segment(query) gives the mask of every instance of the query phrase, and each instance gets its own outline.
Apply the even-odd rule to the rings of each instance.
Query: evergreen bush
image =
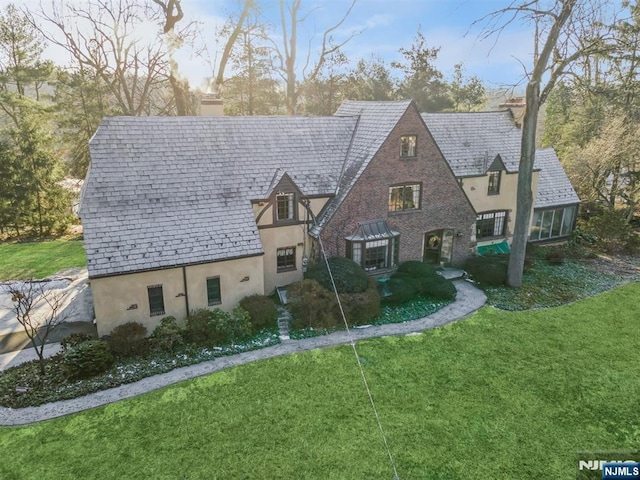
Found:
[[[79,344],[87,341],[94,340],[93,336],[87,333],[81,333],[73,333],[64,338],[61,342],[61,345],[63,353],[67,351],[68,349],[73,347]]]
[[[191,343],[202,346],[208,346],[225,345],[235,341],[244,339],[251,335],[252,330],[249,313],[241,307],[236,307],[231,314],[217,308],[212,310],[204,309],[195,310],[187,317],[186,326],[186,335]]]
[[[312,328],[324,328],[329,329],[333,328],[337,325],[339,316],[339,311],[335,297],[333,293],[325,288],[315,280],[310,279],[306,279],[291,286],[288,291],[289,302],[287,306],[292,316],[291,324],[293,328],[297,329]]]
[[[124,357],[140,356],[145,357],[149,354],[149,340],[146,338],[147,330],[145,326],[138,322],[127,322],[127,323],[119,325],[113,329],[107,338],[107,342],[112,353],[117,356]]]
[[[104,372],[113,366],[115,360],[107,343],[99,340],[91,340],[76,344],[68,348],[63,354],[62,367],[66,377],[70,380],[74,380],[88,378]]]
[[[380,315],[381,311],[380,301],[380,297],[375,279],[370,279],[368,288],[364,292],[356,293],[349,293],[339,294],[342,306],[349,325],[361,325],[366,324]],[[339,317],[338,321],[343,321]]]
[[[369,287],[369,280],[367,275],[362,267],[352,260],[342,257],[330,257],[328,261],[338,293],[357,293],[364,292]],[[321,261],[316,264],[311,266],[306,273],[305,278],[316,281],[326,289],[332,291],[333,289],[325,261]]]
[[[249,313],[252,329],[256,333],[265,328],[277,327],[278,312],[274,301],[269,297],[263,295],[255,294],[243,298],[240,302],[240,306]]]
[[[164,351],[168,353],[172,353],[179,349],[184,343],[183,329],[178,324],[177,320],[172,316],[168,316],[161,319],[160,323],[154,330],[149,338],[149,341],[152,349],[157,350]]]

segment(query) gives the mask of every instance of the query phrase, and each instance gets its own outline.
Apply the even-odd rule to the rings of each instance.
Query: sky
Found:
[[[360,59],[369,60],[373,55],[388,63],[402,60],[399,48],[409,48],[419,27],[425,36],[428,46],[441,48],[435,65],[447,78],[451,78],[455,64],[462,62],[466,76],[476,75],[489,89],[519,84],[522,91],[524,84],[524,65],[531,65],[533,42],[532,25],[514,23],[498,37],[482,40],[481,35],[487,22],[474,23],[490,13],[511,4],[511,0],[359,0],[344,23],[335,33],[335,41],[341,41],[357,33],[342,49],[353,65]],[[202,27],[202,41],[206,43],[211,62],[194,55],[191,49],[184,47],[178,52],[177,58],[181,74],[188,78],[192,87],[205,88],[207,78],[212,76],[211,63],[215,64],[215,51],[222,49],[216,35],[231,11],[237,10],[238,0],[181,0],[185,16],[181,23],[196,20]],[[350,4],[349,0],[302,0],[301,14],[312,12],[300,28],[299,58],[304,59],[311,44],[311,58],[318,53],[322,32],[340,19]],[[279,24],[279,13],[277,0],[257,0],[264,20]],[[44,54],[59,64],[69,63],[62,51],[50,48]],[[37,8],[36,0],[12,0],[15,5]],[[158,26],[150,24],[148,35],[155,36]],[[11,0],[0,0],[0,8],[4,8]],[[76,3],[85,3],[90,0],[64,0]]]

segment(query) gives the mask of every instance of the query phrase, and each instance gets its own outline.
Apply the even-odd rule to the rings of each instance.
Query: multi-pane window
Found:
[[[477,239],[489,237],[503,236],[505,232],[507,213],[506,211],[499,211],[495,212],[482,213],[477,216],[476,225],[476,235]]]
[[[347,241],[347,257],[362,266],[365,270],[369,271],[388,268],[398,263],[399,251],[399,236],[391,238],[367,241]]]
[[[405,185],[395,186],[389,188],[389,211],[392,212],[419,209],[420,207],[420,184],[409,184]]]
[[[400,137],[401,148],[400,157],[412,157],[416,156],[416,152],[417,136],[415,135],[405,135]]]
[[[276,219],[279,221],[286,220],[290,220],[294,219],[294,198],[296,196],[292,193],[283,193],[276,196]]]
[[[218,277],[206,278],[207,297],[209,306],[216,305],[221,303],[221,297],[220,278]]]
[[[148,286],[148,296],[150,312],[150,316],[164,315],[165,313],[163,294],[163,290],[162,285],[155,285],[151,286]]]
[[[295,247],[286,247],[277,249],[277,271],[280,272],[295,270],[296,266],[295,261],[296,251]]]
[[[496,195],[500,193],[500,189],[501,171],[490,171],[488,177],[488,195]]]
[[[566,236],[570,234],[573,226],[576,209],[575,205],[561,208],[545,210],[537,210],[534,212],[530,237],[531,241],[543,240]]]

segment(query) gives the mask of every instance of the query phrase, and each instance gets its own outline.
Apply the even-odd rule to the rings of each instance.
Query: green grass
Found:
[[[401,479],[553,479],[576,478],[576,451],[635,449],[640,443],[640,284],[636,283],[564,307],[512,313],[486,307],[470,318],[417,336],[381,338],[357,344]],[[97,409],[25,427],[0,429],[0,479],[256,479],[392,479],[392,472],[350,347],[345,346],[282,357],[234,368]]]
[[[65,268],[86,266],[86,258],[82,242],[78,240],[55,240],[51,241],[22,243],[0,243],[0,280],[39,278],[45,278]]]

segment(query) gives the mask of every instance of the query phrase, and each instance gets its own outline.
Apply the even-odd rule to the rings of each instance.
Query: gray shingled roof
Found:
[[[457,177],[462,177],[484,175],[496,156],[500,155],[508,172],[517,172],[519,163],[521,139],[521,131],[514,123],[509,111],[498,111],[496,112],[450,113],[423,113],[422,117],[447,161]]]
[[[576,204],[580,202],[579,198],[572,186],[555,152],[552,148],[536,150],[535,166],[540,169],[538,184],[538,189],[536,198],[534,208],[544,208],[567,205]]]
[[[311,230],[311,234],[318,235],[322,229],[341,204],[349,191],[382,145],[411,103],[411,100],[383,102],[359,101],[344,101],[336,112],[335,117],[359,118],[351,144],[347,159],[344,165],[335,198],[330,203]]]
[[[269,197],[273,178],[279,178],[286,172],[306,195],[331,194],[335,192],[357,119],[333,117],[113,117],[104,119],[90,143],[92,161],[85,185],[80,212],[83,221],[89,273],[92,277],[261,254],[262,248],[250,201]]]

